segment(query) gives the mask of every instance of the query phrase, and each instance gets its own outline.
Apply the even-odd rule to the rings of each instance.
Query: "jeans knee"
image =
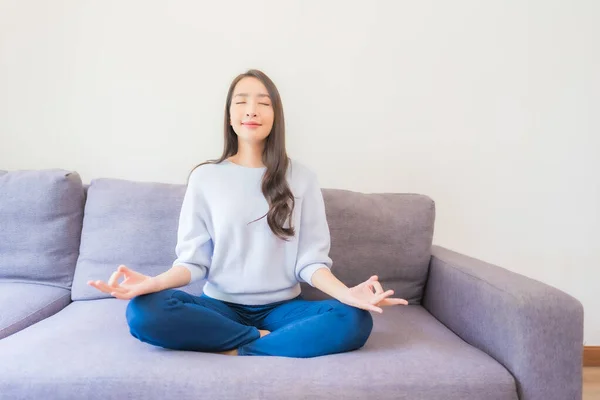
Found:
[[[126,310],[126,319],[132,334],[137,337],[146,336],[151,332],[156,325],[161,324],[161,316],[164,304],[171,295],[163,292],[156,292],[144,295],[137,296],[130,300]]]
[[[371,313],[369,311],[361,309],[341,303],[334,310],[341,316],[343,327],[347,335],[351,337],[351,341],[356,348],[361,347],[365,344],[373,328],[373,321]]]
[[[139,331],[145,323],[149,320],[148,316],[148,312],[147,301],[141,296],[137,296],[130,300],[127,306],[126,311],[126,319],[132,334]]]

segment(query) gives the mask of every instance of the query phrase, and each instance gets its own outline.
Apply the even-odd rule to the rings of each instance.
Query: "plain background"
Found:
[[[248,68],[260,68],[274,80],[282,95],[286,119],[288,152],[317,172],[322,187],[369,192],[413,192],[427,194],[437,202],[437,218],[434,242],[545,282],[574,296],[585,305],[585,345],[600,345],[600,215],[600,2],[594,0],[400,1],[160,1],[136,0],[84,1],[0,0],[0,169],[66,168],[79,171],[86,183],[97,176],[183,184],[193,165],[221,154],[224,104],[229,81]]]

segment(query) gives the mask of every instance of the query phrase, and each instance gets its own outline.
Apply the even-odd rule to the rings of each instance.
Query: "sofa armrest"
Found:
[[[424,294],[423,305],[431,314],[468,343],[485,352],[502,364],[515,377],[519,398],[523,400],[581,400],[582,394],[583,308],[581,303],[571,296],[553,287],[503,268],[433,245],[428,279]]]

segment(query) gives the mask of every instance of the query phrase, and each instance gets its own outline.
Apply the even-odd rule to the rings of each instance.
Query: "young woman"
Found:
[[[213,352],[230,355],[255,355],[301,357],[312,357],[355,350],[363,346],[370,335],[373,323],[369,311],[382,312],[382,306],[407,305],[406,300],[390,298],[394,291],[384,291],[376,275],[349,289],[331,273],[330,236],[322,195],[315,174],[302,164],[288,158],[285,146],[284,114],[279,92],[269,77],[257,70],[251,70],[233,79],[227,96],[224,123],[224,150],[220,159],[200,164],[190,174],[180,214],[176,252],[177,258],[169,270],[155,277],[145,276],[121,264],[107,282],[91,280],[88,284],[119,299],[131,299],[125,312],[131,334],[143,342],[171,349]],[[306,282],[334,298],[326,301],[308,301],[301,298],[300,281]],[[175,288],[206,278],[202,296],[193,296]]]

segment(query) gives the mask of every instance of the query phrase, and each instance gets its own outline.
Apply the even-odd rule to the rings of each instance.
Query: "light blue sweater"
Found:
[[[192,280],[207,279],[204,294],[223,301],[249,305],[259,305],[291,299],[300,294],[299,282],[304,281],[312,286],[311,278],[316,269],[331,268],[332,261],[329,256],[330,244],[330,233],[326,218],[323,198],[315,173],[299,162],[292,161],[287,172],[287,180],[295,198],[295,208],[292,216],[296,234],[287,242],[275,236],[268,225],[266,217],[251,223],[268,212],[268,204],[261,190],[261,179],[267,167],[253,168],[240,166],[227,160],[217,164],[205,164],[195,169],[190,176],[180,215],[176,252],[177,258],[173,264],[185,267],[191,272]]]

